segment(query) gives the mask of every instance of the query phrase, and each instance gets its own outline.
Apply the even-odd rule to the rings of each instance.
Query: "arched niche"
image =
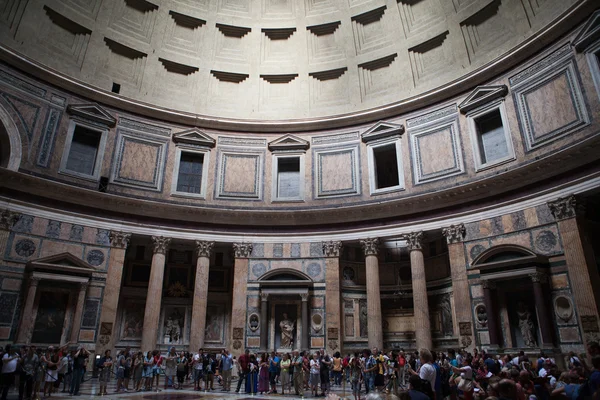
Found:
[[[18,129],[10,115],[5,108],[0,105],[0,167],[15,171],[18,170],[21,162],[22,154],[22,143]]]

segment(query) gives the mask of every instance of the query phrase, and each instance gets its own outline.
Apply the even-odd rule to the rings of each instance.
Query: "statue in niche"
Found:
[[[365,299],[360,299],[359,302],[359,333],[360,337],[367,337],[368,335],[368,314],[367,303]]]
[[[529,347],[536,347],[536,339],[534,335],[534,330],[535,328],[532,319],[531,314],[524,302],[519,301],[517,305],[517,314],[519,322],[519,328],[523,337],[525,345]]]
[[[291,349],[293,344],[293,338],[294,322],[288,319],[288,314],[283,312],[283,317],[279,325],[281,332],[281,342],[280,347],[286,349]]]
[[[446,295],[441,298],[440,306],[442,319],[442,333],[446,336],[450,336],[453,334],[452,315],[452,310],[450,296]]]
[[[487,311],[485,307],[486,306],[480,305],[476,308],[477,321],[481,324],[480,325],[484,327],[487,326]]]
[[[180,311],[176,308],[168,317],[165,323],[165,332],[164,336],[165,340],[165,343],[179,343],[181,340],[181,335],[183,326],[183,322],[184,318]]]

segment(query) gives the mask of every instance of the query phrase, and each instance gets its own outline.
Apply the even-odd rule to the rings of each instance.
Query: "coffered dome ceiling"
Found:
[[[209,125],[211,121],[251,123],[328,121],[339,125],[379,118],[437,101],[470,88],[507,68],[524,52],[530,52],[544,40],[532,40],[539,35],[547,40],[573,25],[557,22],[559,17],[581,19],[576,10],[587,1],[566,0],[146,0],[10,0],[2,13],[2,43],[5,48],[33,59],[32,71],[38,63],[72,79],[66,86],[98,100],[147,114],[159,110],[164,118]]]

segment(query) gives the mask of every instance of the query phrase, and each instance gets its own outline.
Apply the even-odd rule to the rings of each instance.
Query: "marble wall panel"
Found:
[[[70,253],[78,258],[83,259],[84,246],[80,244],[45,239],[42,243],[40,253],[40,258],[46,257],[62,253]]]
[[[359,147],[356,145],[333,149],[329,148],[325,149],[319,148],[313,150],[313,163],[316,169],[314,178],[314,192],[317,198],[322,198],[345,195],[355,195],[360,194],[361,190],[360,168],[359,167]]]
[[[554,274],[556,275],[551,275],[550,280],[551,286],[553,290],[560,289],[564,289],[569,287],[569,282],[567,274]]]
[[[262,200],[263,188],[264,152],[246,152],[235,150],[228,151],[221,150],[219,153],[219,159],[216,191],[215,196],[218,198],[227,198],[243,200]]]
[[[19,293],[4,292],[0,292],[0,325],[11,327],[13,323],[13,319],[15,316],[15,312],[19,297]]]
[[[22,284],[22,280],[18,279],[4,278],[0,287],[4,291],[19,291],[21,288]]]

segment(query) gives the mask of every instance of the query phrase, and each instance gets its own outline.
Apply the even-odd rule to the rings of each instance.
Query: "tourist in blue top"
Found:
[[[279,375],[280,359],[273,350],[269,359],[269,365],[268,369],[269,373],[269,378],[271,389],[269,393],[277,393],[276,387],[277,383],[277,379]]]
[[[233,359],[231,354],[226,349],[222,351],[221,357],[222,369],[221,373],[223,380],[223,387],[222,391],[230,391],[231,382],[233,365]]]

